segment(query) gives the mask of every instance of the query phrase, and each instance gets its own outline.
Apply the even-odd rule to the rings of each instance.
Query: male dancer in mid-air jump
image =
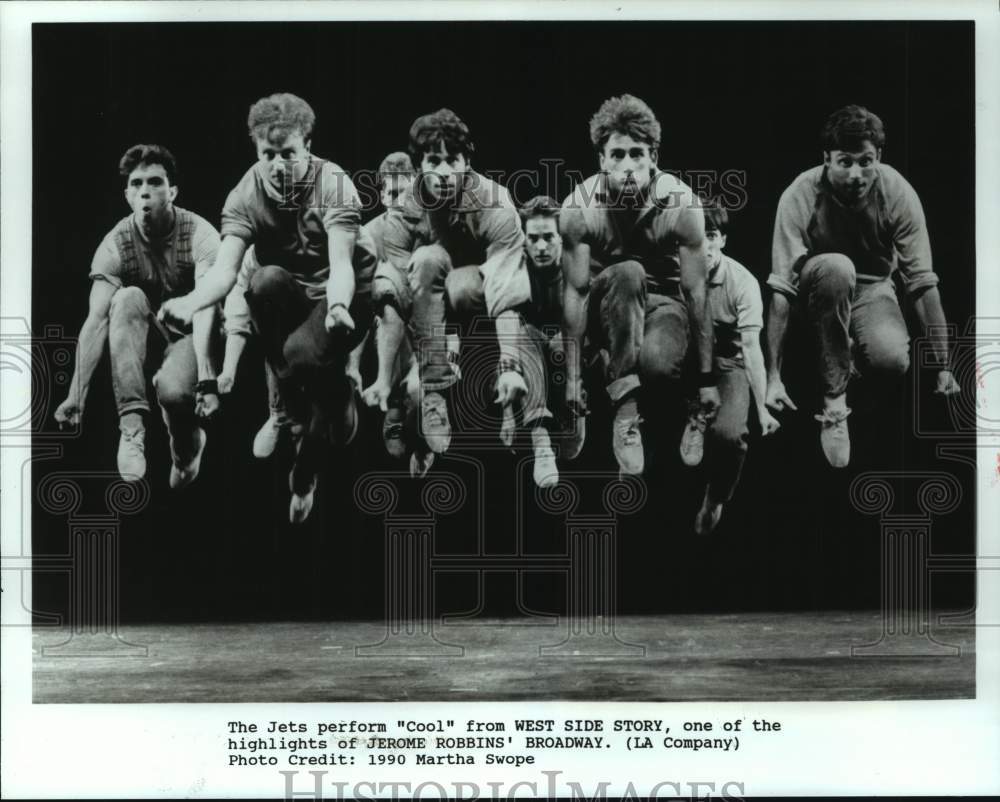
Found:
[[[166,303],[160,313],[166,321],[186,321],[198,310],[222,301],[234,286],[247,248],[253,244],[255,259],[246,298],[256,331],[263,340],[266,359],[279,380],[281,398],[304,429],[291,475],[290,520],[301,523],[311,512],[322,446],[329,440],[342,445],[352,440],[357,428],[354,389],[344,372],[351,351],[363,338],[370,317],[368,291],[375,260],[374,248],[360,230],[360,203],[353,183],[342,168],[311,153],[311,137],[315,119],[312,108],[298,96],[285,93],[262,98],[251,107],[247,125],[259,159],[229,194],[223,210],[222,241],[216,263],[196,291]]]
[[[931,339],[938,366],[936,393],[950,395],[960,391],[950,369],[946,321],[933,268],[925,218],[917,193],[901,174],[881,160],[886,135],[880,118],[863,107],[851,105],[832,113],[820,134],[824,163],[799,175],[781,196],[776,214],[769,285],[773,291],[767,329],[770,358],[766,404],[777,411],[797,408],[786,391],[781,375],[784,340],[792,304],[797,304],[819,343],[817,366],[823,386],[823,409],[819,415],[821,448],[832,467],[845,467],[851,458],[846,392],[853,369],[864,375],[902,376],[909,368],[909,335],[892,280],[896,273],[926,332],[938,335]]]
[[[126,481],[140,480],[146,473],[145,443],[146,419],[150,411],[146,390],[147,340],[151,316],[161,303],[200,286],[217,256],[220,234],[205,219],[174,204],[178,191],[176,160],[169,150],[159,145],[135,145],[124,154],[118,167],[125,180],[125,198],[132,210],[103,239],[94,256],[90,272],[91,284],[88,314],[80,333],[76,364],[68,397],[58,406],[54,417],[61,423],[80,423],[92,375],[108,342],[110,353],[113,389],[120,419],[120,438],[117,459],[119,472]],[[207,437],[198,417],[209,415],[220,406],[211,356],[216,312],[213,304],[206,304],[202,311],[184,321],[194,329],[168,343],[162,363],[152,380],[170,437],[172,464],[169,481],[171,488],[184,487],[196,478]]]

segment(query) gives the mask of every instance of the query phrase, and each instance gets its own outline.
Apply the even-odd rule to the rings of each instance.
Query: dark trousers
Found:
[[[680,298],[648,292],[645,269],[638,261],[626,261],[604,268],[592,281],[588,304],[588,329],[590,342],[607,349],[609,358],[606,374],[607,389],[612,401],[617,401],[640,386],[642,379],[680,379],[688,346],[689,326],[686,306]]]
[[[260,268],[251,276],[246,296],[251,318],[262,343],[266,360],[277,378],[281,395],[291,416],[304,426],[303,436],[292,471],[292,490],[301,494],[308,490],[318,470],[324,446],[328,441],[331,424],[340,426],[352,391],[344,373],[349,352],[361,341],[369,324],[370,313],[364,298],[355,297],[349,309],[357,329],[348,333],[328,333],[325,327],[327,300],[309,298],[304,289],[286,269],[269,264]]]

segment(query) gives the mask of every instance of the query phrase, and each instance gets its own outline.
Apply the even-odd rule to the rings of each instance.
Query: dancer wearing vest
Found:
[[[166,302],[159,312],[164,321],[187,322],[195,312],[223,300],[236,284],[239,268],[250,245],[255,245],[246,298],[253,324],[262,341],[265,357],[279,381],[281,397],[292,418],[304,426],[289,480],[291,488],[290,518],[293,523],[304,521],[311,511],[323,449],[331,441],[341,446],[352,441],[357,429],[354,383],[346,375],[350,351],[361,342],[370,322],[370,282],[376,259],[370,238],[360,229],[360,202],[353,183],[342,168],[311,153],[311,136],[316,116],[308,103],[294,95],[283,93],[260,99],[249,109],[248,128],[258,159],[227,197],[222,216],[222,241],[216,263],[193,293]]]
[[[54,417],[61,423],[80,423],[92,377],[107,341],[109,345],[113,388],[120,419],[120,437],[117,461],[123,480],[136,481],[146,474],[145,444],[146,419],[150,410],[146,388],[147,337],[153,312],[167,299],[190,292],[201,281],[216,259],[220,239],[217,230],[200,216],[174,205],[178,192],[176,159],[160,145],[135,145],[120,159],[119,173],[126,178],[125,197],[132,211],[105,236],[93,257],[88,314],[79,334],[76,364],[68,396],[58,407]],[[206,305],[167,346],[162,364],[152,380],[170,437],[172,461],[169,483],[173,489],[190,484],[197,476],[207,436],[198,419],[213,413],[219,404],[211,353],[216,317],[215,305]]]

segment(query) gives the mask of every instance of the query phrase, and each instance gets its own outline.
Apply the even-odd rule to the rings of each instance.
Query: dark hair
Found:
[[[300,131],[303,138],[308,140],[311,136],[315,121],[315,114],[307,102],[294,94],[286,93],[276,93],[255,102],[250,108],[247,123],[251,137],[270,139],[273,133],[277,131],[287,135],[295,131]]]
[[[650,107],[642,100],[629,94],[613,97],[605,101],[590,121],[590,136],[595,149],[600,152],[612,134],[616,133],[629,136],[638,141],[647,143],[651,149],[659,148],[661,133],[661,126]]]
[[[541,195],[533,198],[528,201],[520,208],[519,213],[523,223],[525,223],[530,219],[539,217],[549,219],[553,219],[558,223],[561,207],[552,197]]]
[[[443,108],[435,112],[416,118],[409,131],[409,151],[415,164],[421,163],[424,153],[437,150],[443,142],[447,152],[468,157],[474,153],[475,148],[470,136],[468,127],[451,109]]]
[[[856,105],[848,105],[832,113],[827,120],[821,133],[821,144],[824,152],[835,150],[857,151],[862,149],[863,142],[868,140],[879,150],[885,145],[885,133],[882,120],[864,107]]]
[[[379,184],[383,185],[385,181],[388,177],[399,175],[410,176],[414,175],[414,170],[412,162],[408,154],[401,152],[393,152],[386,156],[382,161],[378,168],[377,176]]]
[[[121,158],[119,164],[119,171],[120,175],[127,178],[136,168],[142,165],[146,166],[157,164],[162,166],[171,185],[175,185],[177,181],[177,167],[175,158],[169,150],[161,145],[151,144],[138,144],[129,148]]]
[[[720,234],[724,235],[728,232],[729,218],[728,211],[715,200],[702,201],[706,232],[707,231],[717,230]]]

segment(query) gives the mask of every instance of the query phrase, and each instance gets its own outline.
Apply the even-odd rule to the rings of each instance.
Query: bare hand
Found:
[[[961,389],[950,370],[942,370],[938,372],[937,381],[937,385],[935,390],[935,394],[947,396],[959,394]]]
[[[83,412],[83,403],[71,398],[66,398],[57,408],[54,413],[54,418],[61,426],[67,424],[75,426],[79,425]]]
[[[762,431],[763,436],[767,436],[777,431],[781,425],[779,421],[771,415],[769,411],[764,407],[758,411],[758,416]]]
[[[495,401],[493,402],[505,407],[518,401],[527,393],[527,387],[522,375],[515,371],[510,370],[502,372],[497,381]]]
[[[234,374],[223,371],[218,377],[217,381],[220,395],[224,395],[230,393],[234,386],[235,380],[235,376]]]
[[[157,318],[168,327],[179,330],[183,330],[190,326],[194,312],[187,300],[187,296],[182,296],[164,301],[157,314]]]
[[[326,331],[331,333],[339,329],[345,331],[352,331],[356,328],[353,320],[346,306],[342,304],[335,304],[329,308],[325,320],[325,325]]]
[[[214,393],[196,393],[195,413],[198,417],[207,419],[211,417],[220,409],[221,405],[219,395]]]
[[[391,386],[386,382],[377,380],[362,392],[362,399],[367,406],[372,407],[378,406],[381,411],[386,412],[388,409],[388,401],[391,390]]]
[[[779,379],[772,379],[768,383],[765,395],[765,405],[769,408],[776,411],[782,411],[786,408],[797,411],[797,407],[788,395],[783,382]]]

